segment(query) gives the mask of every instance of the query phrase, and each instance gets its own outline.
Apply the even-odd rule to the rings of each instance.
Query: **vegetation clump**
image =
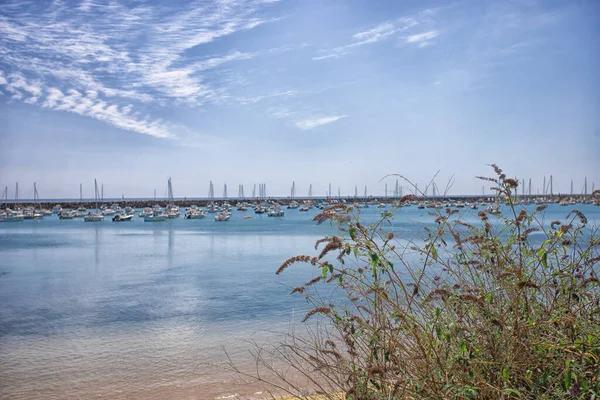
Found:
[[[352,208],[325,211],[316,217],[316,221],[338,221],[341,234],[321,239],[316,246],[323,246],[316,256],[297,256],[283,263],[277,273],[283,273],[295,263],[309,263],[320,269],[320,275],[292,291],[294,295],[304,296],[313,307],[303,319],[310,325],[308,337],[292,333],[289,340],[273,349],[277,364],[266,362],[265,352],[256,357],[276,375],[275,385],[300,398],[303,393],[289,376],[302,376],[321,396],[344,393],[347,399],[551,399],[561,398],[586,399],[600,397],[600,238],[579,210],[572,210],[564,221],[544,221],[544,205],[530,211],[516,204],[514,198],[518,183],[494,165],[495,178],[482,178],[493,184],[499,198],[507,199],[509,212],[498,215],[480,211],[470,220],[453,208],[439,209],[434,213],[422,239],[408,241],[396,238],[385,215],[377,224],[366,226]],[[337,291],[337,295],[324,297],[327,287]],[[407,195],[399,205],[413,199]],[[319,317],[321,322],[315,325],[310,322]]]

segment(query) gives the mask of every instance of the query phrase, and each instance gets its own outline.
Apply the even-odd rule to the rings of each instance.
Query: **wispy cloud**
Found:
[[[439,36],[441,32],[434,30],[421,33],[407,36],[405,39],[405,43],[409,44],[414,43],[418,44],[421,47],[425,47],[431,44],[431,40]]]
[[[374,43],[378,41],[386,38],[396,32],[397,30],[392,23],[387,22],[379,25],[369,30],[357,33],[353,35],[353,39],[359,41],[348,46],[356,46],[370,43]]]
[[[299,121],[295,123],[296,127],[300,129],[307,130],[312,129],[317,127],[335,122],[343,118],[347,117],[347,115],[331,115],[333,116],[328,116],[310,119]]]
[[[67,94],[71,89],[84,96],[79,100],[85,103],[89,93],[97,97],[95,105],[102,101],[117,107],[143,108],[150,104],[156,107],[175,101],[193,106],[226,98],[225,87],[220,87],[211,76],[213,71],[228,64],[254,58],[257,54],[233,50],[223,55],[199,56],[198,47],[234,33],[253,29],[275,19],[262,17],[261,10],[271,2],[262,0],[209,2],[195,1],[178,8],[176,12],[162,6],[152,6],[143,1],[125,5],[118,0],[108,1],[83,0],[76,7],[59,1],[49,3],[33,2],[4,4],[0,16],[0,71],[19,71],[19,76],[0,75],[0,83],[12,99],[45,104],[52,98],[50,87]],[[103,120],[125,129],[160,137],[171,136],[158,131],[154,123],[136,124],[125,114],[117,114],[107,105],[100,114],[65,105],[65,96],[60,107],[94,118]]]
[[[74,89],[68,89],[65,93],[56,87],[48,87],[42,90],[40,81],[30,82],[19,73],[14,73],[7,76],[7,79],[0,75],[0,87],[11,93],[14,100],[20,100],[29,95],[23,102],[30,104],[39,104],[44,108],[53,110],[70,112],[100,120],[125,130],[149,135],[158,138],[170,138],[174,137],[170,127],[161,120],[141,117],[138,113],[134,113],[130,104],[122,106],[108,103],[98,98],[97,93],[93,91],[82,93]]]
[[[398,32],[404,31],[419,24],[419,15],[412,17],[403,17],[393,21],[387,21],[379,24],[371,28],[352,35],[353,42],[328,50],[321,52],[325,54],[315,56],[311,59],[316,61],[330,59],[336,59],[348,53],[350,49],[369,44],[377,43],[386,39]]]

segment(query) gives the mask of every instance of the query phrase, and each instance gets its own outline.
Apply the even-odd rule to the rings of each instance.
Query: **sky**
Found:
[[[168,1],[148,0],[0,1],[0,186],[8,186],[9,199],[14,197],[15,183],[19,182],[21,198],[32,198],[35,181],[41,198],[78,198],[80,182],[86,197],[93,197],[94,178],[104,186],[104,198],[165,196],[168,177],[172,178],[175,197],[205,197],[211,180],[218,196],[227,183],[229,196],[236,196],[240,184],[249,196],[254,184],[266,183],[268,195],[287,196],[294,181],[297,195],[306,195],[311,184],[315,195],[326,195],[330,182],[334,194],[353,195],[355,190],[381,197],[387,184],[391,195],[398,173],[423,189],[433,179],[441,192],[451,180],[450,194],[478,194],[490,187],[474,177],[492,174],[488,164],[497,163],[509,176],[532,181],[532,192],[541,191],[543,179],[553,176],[553,192],[570,192],[571,179],[576,193],[582,192],[585,178],[600,189],[600,1],[507,0],[503,1],[477,0],[442,1],[414,0],[268,0]],[[399,179],[406,192],[410,184]]]

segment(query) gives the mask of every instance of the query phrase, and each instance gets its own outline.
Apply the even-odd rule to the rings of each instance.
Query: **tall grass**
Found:
[[[272,348],[268,354],[277,361],[274,365],[264,351],[256,354],[257,364],[271,372],[259,378],[302,399],[301,385],[309,386],[329,399],[344,393],[348,399],[555,399],[559,398],[588,399],[600,396],[600,240],[596,231],[588,226],[586,217],[578,210],[572,210],[564,221],[543,222],[544,205],[531,212],[513,203],[517,183],[494,165],[495,178],[484,178],[492,183],[499,196],[508,201],[508,212],[495,216],[479,210],[475,224],[464,221],[455,209],[438,210],[432,216],[433,228],[427,228],[424,241],[406,243],[397,239],[386,227],[387,216],[374,225],[365,226],[351,207],[339,205],[314,217],[319,222],[339,222],[340,235],[319,239],[317,254],[293,257],[282,264],[276,274],[284,273],[296,263],[309,263],[320,269],[320,275],[291,292],[304,297],[315,307],[303,318],[309,322],[320,316],[321,323],[311,326],[309,336],[291,333],[286,342]],[[342,292],[345,300],[336,302],[322,295],[327,287]],[[405,196],[399,206],[413,199]]]

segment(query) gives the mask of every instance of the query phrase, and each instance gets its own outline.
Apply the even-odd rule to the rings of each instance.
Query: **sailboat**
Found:
[[[5,209],[3,214],[0,214],[0,222],[18,222],[23,221],[24,217],[23,213],[19,210],[15,211],[11,210],[8,206],[8,189],[6,186],[4,194],[6,204],[5,205]],[[19,201],[18,200],[18,184],[17,182],[15,197],[15,202]]]
[[[282,217],[286,214],[285,213],[280,207],[279,204],[274,204],[271,210],[267,213],[268,217]]]
[[[39,196],[37,190],[36,184],[34,181],[34,207],[24,212],[24,219],[29,220],[40,220],[44,218],[44,215],[42,210],[41,209],[41,205],[39,200]]]
[[[104,215],[100,212],[98,204],[98,196],[99,198],[97,183],[95,179],[95,197],[96,207],[95,211],[90,212],[84,217],[84,221],[87,222],[100,222],[104,221]]]
[[[179,218],[180,214],[179,208],[175,205],[172,187],[171,179],[169,176],[168,183],[168,204],[166,208],[165,213],[169,219]]]
[[[23,221],[24,217],[20,211],[14,211],[8,208],[8,187],[6,187],[3,196],[5,200],[5,207],[4,211],[0,215],[0,222],[18,222]],[[16,197],[19,195],[17,194]],[[18,189],[17,192],[18,193]]]

